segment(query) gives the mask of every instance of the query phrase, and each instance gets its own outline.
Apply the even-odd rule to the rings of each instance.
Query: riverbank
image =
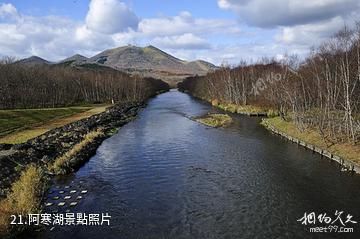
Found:
[[[265,116],[270,117],[278,116],[279,112],[269,107],[265,107],[253,105],[239,105],[230,103],[222,102],[216,99],[207,99],[194,95],[187,91],[183,91],[181,92],[186,93],[199,100],[204,101],[211,104],[214,107],[218,108],[227,112],[234,113],[255,117]]]
[[[213,106],[223,110],[231,113],[235,113],[250,116],[257,116],[255,117],[264,116],[268,116],[270,117],[278,115],[276,111],[269,108],[252,105],[240,105],[224,103],[217,103],[216,99],[214,102],[214,100],[210,102]]]
[[[0,144],[16,144],[23,143],[44,133],[55,128],[61,127],[65,125],[103,112],[112,105],[106,104],[101,104],[97,105],[75,106],[74,107],[56,108],[30,109],[0,110]]]
[[[360,173],[360,149],[359,145],[354,145],[342,143],[336,143],[330,144],[324,141],[320,134],[314,130],[308,129],[302,132],[297,129],[294,123],[285,121],[278,117],[270,118],[263,119],[261,124],[274,133],[279,135],[287,139],[330,159],[339,163],[343,170],[356,171],[354,172]]]
[[[10,199],[8,197],[17,198],[11,196],[14,191],[14,187],[22,181],[22,176],[28,169],[30,164],[38,169],[43,170],[46,175],[51,176],[57,174],[65,174],[74,171],[95,154],[96,150],[103,140],[112,135],[123,125],[134,119],[140,109],[144,105],[141,103],[128,103],[121,105],[115,105],[109,108],[104,112],[51,130],[39,136],[24,143],[12,145],[8,144],[0,144],[0,198],[4,198],[2,204]],[[18,214],[22,214],[23,210],[19,210]],[[10,208],[5,210],[13,212]],[[28,193],[26,189],[24,193]]]
[[[193,95],[186,91],[183,92],[186,93],[197,99],[210,103],[214,107],[218,108],[227,112],[240,114],[250,116],[263,116],[268,118],[263,119],[261,124],[263,125],[271,131],[276,134],[286,138],[291,141],[299,144],[330,159],[339,163],[343,170],[356,171],[354,172],[360,173],[360,149],[359,145],[352,145],[348,143],[334,143],[330,144],[324,141],[320,134],[314,130],[307,130],[301,133],[292,122],[286,122],[279,117],[279,112],[271,108],[248,105],[244,106],[220,102],[216,100],[203,99]]]

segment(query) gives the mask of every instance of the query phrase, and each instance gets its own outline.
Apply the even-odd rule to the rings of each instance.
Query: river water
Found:
[[[199,116],[216,109],[185,94],[173,90],[150,100],[146,108],[141,111],[137,119],[123,127],[118,133],[103,142],[94,157],[75,174],[57,180],[51,190],[55,192],[62,190],[67,194],[71,189],[86,190],[76,207],[65,207],[68,211],[86,213],[110,213],[110,226],[63,226],[45,230],[37,234],[36,238],[155,238],[328,238],[359,238],[360,210],[360,177],[340,171],[338,166],[315,154],[272,134],[258,124],[260,119],[237,115],[233,115],[234,123],[228,128],[210,128],[192,121],[188,117]],[[347,223],[346,227],[354,227],[355,233],[309,233],[309,226],[302,225],[298,220],[307,212],[324,213],[334,219],[336,210],[344,212],[342,216],[345,222],[347,213],[353,215],[352,221],[359,221],[359,224]],[[322,226],[317,221],[314,226]]]

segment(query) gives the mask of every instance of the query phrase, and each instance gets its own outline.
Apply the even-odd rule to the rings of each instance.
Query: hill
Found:
[[[185,78],[190,76],[201,75],[205,75],[210,71],[214,70],[218,67],[208,62],[199,60],[188,62],[175,57],[153,46],[140,47],[129,45],[125,46],[106,50],[90,58],[77,54],[56,63],[49,62],[39,57],[34,56],[18,61],[18,63],[27,64],[44,64],[61,65],[77,67],[85,67],[98,68],[95,66],[110,68],[125,72],[131,74],[137,74],[146,77],[151,77],[161,79],[169,83],[174,86]]]
[[[84,56],[79,54],[76,54],[63,60],[57,63],[58,64],[77,65],[82,64],[87,62],[88,60],[88,58]]]
[[[52,63],[40,57],[36,56],[30,56],[32,57],[25,58],[20,60],[14,63],[20,64],[33,65],[41,65],[43,64],[48,65]]]
[[[90,62],[107,66],[133,74],[139,74],[145,76],[163,79],[169,81],[176,81],[181,80],[189,76],[199,75],[203,75],[212,70],[216,69],[216,66],[210,63],[203,61],[198,61],[188,62],[177,58],[153,46],[142,47],[132,46],[125,46],[123,47],[106,50],[90,58],[89,61]]]

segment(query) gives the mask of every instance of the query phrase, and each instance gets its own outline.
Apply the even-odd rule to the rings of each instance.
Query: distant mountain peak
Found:
[[[27,58],[22,59],[16,62],[16,63],[20,64],[33,65],[50,64],[52,63],[38,56],[32,55],[34,56],[31,56]]]
[[[88,59],[88,58],[80,54],[76,54],[63,60],[58,63],[63,63],[70,62],[72,64],[80,64],[85,63]]]
[[[84,56],[79,54],[74,55],[56,63],[56,64],[66,66],[84,66],[89,65],[103,67],[107,67],[126,72],[130,74],[137,74],[146,77],[150,77],[157,78],[173,82],[179,81],[187,77],[197,75],[205,75],[210,71],[214,71],[217,67],[211,63],[201,60],[190,61],[185,61],[175,57],[164,51],[152,45],[141,47],[133,45],[127,45],[106,50],[90,58]],[[28,64],[54,64],[36,56],[32,56],[19,61],[17,63]]]

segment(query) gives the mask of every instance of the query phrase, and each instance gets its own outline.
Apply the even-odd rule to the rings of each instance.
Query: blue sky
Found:
[[[310,47],[318,45],[347,24],[352,25],[359,15],[359,0],[272,0],[183,0],[179,1],[161,0],[66,0],[59,1],[33,0],[16,0],[6,1],[0,0],[0,55],[11,55],[19,58],[35,55],[54,61],[79,53],[89,57],[105,49],[130,44],[143,46],[151,44],[185,60],[203,59],[218,64],[236,64],[242,59],[256,60],[264,56],[282,58],[287,54],[297,54],[304,58],[308,52]]]

